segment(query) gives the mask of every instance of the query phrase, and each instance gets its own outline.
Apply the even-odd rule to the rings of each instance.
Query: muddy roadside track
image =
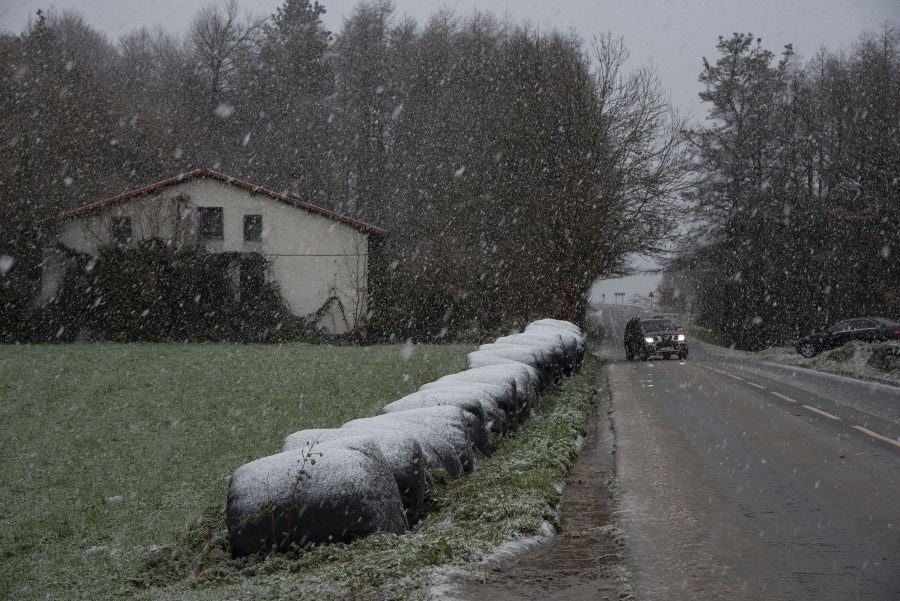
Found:
[[[578,601],[623,600],[632,599],[622,543],[613,518],[614,500],[612,495],[615,479],[615,446],[613,426],[610,417],[610,391],[608,383],[606,360],[601,350],[594,402],[595,407],[589,425],[588,433],[563,493],[561,505],[560,531],[546,544],[525,552],[518,556],[485,563],[468,571],[455,574],[441,598],[447,601],[454,599],[471,601],[556,600]]]

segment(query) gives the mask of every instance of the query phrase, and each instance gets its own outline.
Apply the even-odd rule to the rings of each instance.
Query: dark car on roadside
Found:
[[[630,361],[637,357],[646,362],[652,355],[659,355],[666,359],[674,356],[684,360],[688,355],[688,346],[684,332],[669,319],[657,316],[652,318],[633,318],[628,321],[625,329],[624,340],[626,359]]]
[[[794,344],[797,351],[804,357],[809,358],[824,351],[839,347],[853,340],[857,340],[865,342],[877,342],[891,340],[900,340],[900,323],[884,317],[860,317],[841,321],[825,329],[800,338]]]

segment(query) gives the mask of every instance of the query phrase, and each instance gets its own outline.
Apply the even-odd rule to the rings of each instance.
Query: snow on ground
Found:
[[[793,365],[819,371],[900,386],[900,351],[894,351],[895,355],[890,365],[883,365],[879,359],[888,349],[900,346],[895,343],[870,344],[859,342],[851,342],[841,347],[827,351],[808,359],[804,358],[792,348],[788,347],[771,348],[757,353],[745,353],[749,356],[766,361],[788,365]]]

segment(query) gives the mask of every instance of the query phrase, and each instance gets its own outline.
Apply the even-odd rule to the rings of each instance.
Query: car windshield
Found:
[[[642,322],[642,328],[646,331],[675,331],[675,326],[671,321],[663,319],[659,319],[657,320],[647,320]]]

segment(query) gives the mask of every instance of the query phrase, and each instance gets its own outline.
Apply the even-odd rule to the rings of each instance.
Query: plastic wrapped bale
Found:
[[[420,445],[428,466],[445,470],[452,477],[459,477],[462,473],[474,471],[475,461],[471,430],[480,426],[472,414],[452,405],[419,409],[352,420],[344,424],[340,428],[366,432],[384,431],[389,434],[413,436]]]
[[[442,377],[437,382],[446,381],[463,381],[482,382],[494,384],[503,384],[510,383],[515,391],[516,421],[523,422],[530,414],[531,410],[537,407],[538,395],[530,368],[518,362],[507,362],[502,364],[476,367]]]
[[[525,329],[525,333],[536,331],[553,331],[559,333],[565,338],[571,338],[579,353],[583,356],[586,346],[586,338],[584,333],[579,327],[572,323],[567,321],[547,319],[542,319],[528,324]]]
[[[285,438],[282,449],[283,452],[302,449],[315,453],[330,445],[338,445],[356,449],[359,444],[374,444],[382,454],[391,470],[401,498],[409,525],[414,525],[420,519],[424,504],[426,460],[420,445],[411,435],[396,432],[386,433],[382,431],[370,432],[358,432],[348,429],[306,429],[291,434]]]
[[[419,390],[386,405],[380,410],[383,415],[411,409],[420,409],[428,407],[441,407],[445,406],[458,407],[476,419],[466,420],[469,425],[472,442],[479,451],[486,454],[490,454],[491,438],[491,422],[500,412],[495,406],[493,411],[478,399],[462,391]]]
[[[478,347],[477,351],[488,352],[500,357],[511,359],[527,364],[536,369],[540,377],[540,383],[539,385],[541,390],[554,379],[554,372],[549,354],[545,351],[534,347],[492,343],[488,343]]]
[[[386,461],[374,445],[369,445],[365,451],[335,446],[321,452],[299,449],[262,458],[239,467],[231,477],[227,497],[226,518],[232,554],[237,557],[268,552],[272,550],[283,551],[310,543],[344,542],[375,532],[403,533],[409,528],[396,483]]]
[[[567,366],[569,371],[568,376],[579,371],[582,364],[585,351],[586,341],[584,334],[579,327],[567,321],[553,320],[538,320],[528,325],[525,329],[525,333],[552,333],[561,336],[573,355],[573,365]]]
[[[485,412],[491,419],[490,430],[502,436],[508,431],[517,427],[518,406],[515,383],[512,379],[506,381],[496,380],[492,382],[474,381],[469,379],[454,377],[459,374],[451,374],[433,382],[427,383],[420,387],[419,391],[435,391],[460,392],[477,399],[481,402]]]
[[[525,388],[531,391],[529,395],[532,401],[530,409],[535,410],[537,407],[538,398],[541,390],[541,380],[540,373],[533,367],[520,361],[503,357],[493,353],[485,351],[473,351],[467,355],[466,364],[466,370],[471,370],[483,368],[507,367],[511,367],[515,369],[517,374],[524,373],[528,386]]]
[[[494,344],[530,347],[541,351],[544,355],[553,374],[554,380],[558,383],[567,373],[567,365],[574,365],[574,348],[570,354],[559,332],[547,331],[543,332],[536,331],[529,333],[521,333],[497,338]]]
[[[476,449],[486,456],[491,454],[491,439],[490,434],[495,422],[504,419],[504,414],[496,404],[487,399],[473,394],[472,390],[431,389],[433,390],[419,390],[384,406],[382,410],[383,415],[414,409],[442,406],[450,406],[459,407],[476,418],[476,425],[471,431],[471,438]]]
[[[579,335],[583,335],[581,328],[572,322],[565,320],[546,318],[536,320],[530,323],[526,326],[526,330],[530,327],[551,327],[555,329],[559,329],[566,330]]]

